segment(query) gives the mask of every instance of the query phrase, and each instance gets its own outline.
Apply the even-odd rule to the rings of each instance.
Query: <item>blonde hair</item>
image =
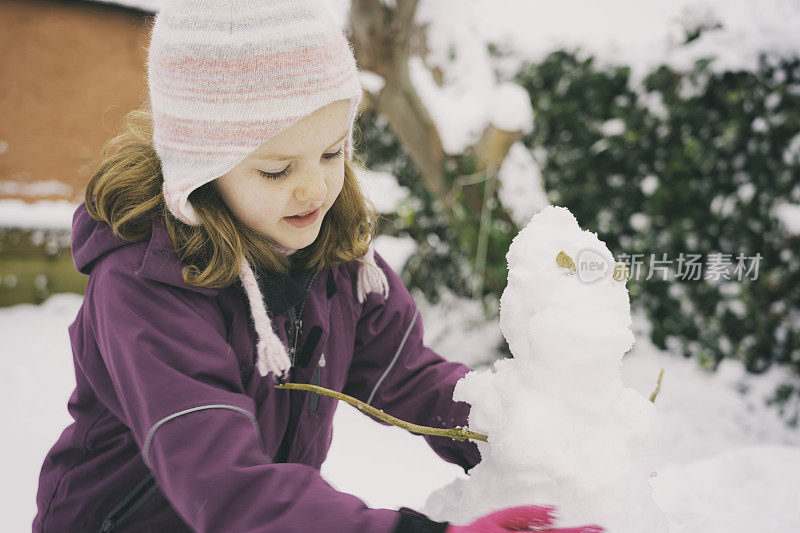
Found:
[[[85,195],[86,208],[93,219],[108,223],[116,236],[129,241],[140,241],[149,238],[156,217],[163,221],[182,266],[182,277],[187,284],[210,288],[224,288],[236,281],[243,258],[266,271],[285,273],[291,268],[298,268],[319,270],[358,259],[366,253],[377,228],[378,214],[370,201],[363,196],[354,169],[364,167],[354,156],[352,161],[344,160],[344,187],[323,220],[318,237],[313,243],[287,257],[275,248],[275,242],[242,224],[227,207],[212,181],[200,187],[189,196],[200,221],[199,226],[189,226],[176,219],[167,208],[162,193],[163,179],[160,162],[152,142],[153,126],[149,103],[145,102],[141,107],[125,115],[120,132],[108,140],[103,147],[101,165],[89,182]]]

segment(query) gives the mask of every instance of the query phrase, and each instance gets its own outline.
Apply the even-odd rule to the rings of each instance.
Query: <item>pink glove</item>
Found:
[[[539,506],[529,505],[523,506],[511,507],[499,510],[480,518],[471,524],[462,526],[449,525],[444,533],[505,533],[511,531],[533,531],[547,533],[604,533],[605,531],[602,527],[594,525],[571,528],[551,528],[555,519],[555,506]]]

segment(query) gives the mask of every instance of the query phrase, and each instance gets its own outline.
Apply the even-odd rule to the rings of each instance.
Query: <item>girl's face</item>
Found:
[[[344,141],[349,129],[349,100],[339,100],[306,116],[260,146],[226,174],[213,181],[227,206],[243,224],[288,248],[301,249],[313,243],[319,232],[323,218],[341,191],[344,179]],[[319,210],[304,221],[289,217],[315,210]]]

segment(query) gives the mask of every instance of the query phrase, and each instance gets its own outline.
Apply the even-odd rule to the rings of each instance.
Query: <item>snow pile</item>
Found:
[[[704,370],[696,360],[659,350],[650,339],[651,325],[640,308],[633,316],[633,331],[637,340],[633,349],[625,355],[621,369],[623,384],[649,395],[655,386],[655,377],[661,368],[665,370],[662,386],[656,402],[661,424],[659,467],[670,463],[689,464],[694,461],[706,459],[732,449],[755,447],[759,445],[783,445],[797,449],[800,467],[800,428],[788,425],[776,406],[769,403],[779,385],[800,388],[800,376],[795,375],[788,366],[773,365],[761,374],[748,373],[742,361],[728,358],[720,361],[716,371]],[[787,488],[779,480],[773,479],[773,494],[780,494]],[[657,492],[662,479],[662,468],[657,468],[658,474],[653,480]],[[727,487],[727,491],[741,491],[740,485]],[[796,514],[800,532],[800,513]],[[789,403],[788,410],[795,408]],[[792,491],[796,492],[796,483]]]
[[[468,480],[459,479],[432,495],[423,512],[456,523],[467,523],[495,509],[522,504],[552,504],[558,506],[561,527],[597,523],[616,533],[667,532],[668,521],[653,500],[649,480],[654,468],[655,438],[660,428],[654,405],[633,389],[623,387],[619,367],[624,354],[634,343],[626,282],[614,280],[610,273],[588,282],[583,269],[587,249],[592,250],[595,260],[613,266],[613,256],[593,232],[582,231],[567,208],[550,206],[533,216],[528,225],[515,238],[508,253],[509,281],[501,299],[501,328],[515,358],[495,362],[495,373],[490,369],[468,373],[456,386],[453,399],[471,403],[470,429],[489,434],[489,443],[478,443],[483,458]],[[578,270],[564,266],[570,262],[556,259],[563,250],[570,258],[578,258]]]
[[[797,481],[800,477],[800,432],[784,423],[776,408],[767,402],[780,383],[800,387],[800,379],[786,367],[774,364],[763,374],[749,374],[741,361],[730,359],[721,361],[716,372],[701,370],[696,361],[658,350],[649,339],[651,325],[640,310],[633,317],[633,329],[638,342],[625,357],[621,372],[624,383],[646,394],[653,389],[653,376],[661,369],[665,369],[664,380],[657,401],[659,416],[663,429],[656,477],[652,478],[654,500],[669,517],[670,533],[741,533],[757,531],[800,531],[800,515],[797,511]]]
[[[33,228],[71,231],[73,214],[78,204],[65,200],[41,200],[31,203],[18,199],[0,199],[0,227],[33,229]]]
[[[731,449],[687,464],[668,464],[661,468],[654,484],[654,499],[670,518],[670,533],[688,533],[777,532],[800,531],[800,513],[798,509],[798,480],[800,476],[800,449],[787,446],[751,446]]]

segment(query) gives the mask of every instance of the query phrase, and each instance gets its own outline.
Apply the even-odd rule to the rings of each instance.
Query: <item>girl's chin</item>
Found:
[[[315,233],[303,236],[303,238],[290,239],[286,239],[276,240],[280,245],[286,248],[295,249],[299,249],[304,248],[310,245],[315,241],[318,236],[319,232],[315,232]]]

